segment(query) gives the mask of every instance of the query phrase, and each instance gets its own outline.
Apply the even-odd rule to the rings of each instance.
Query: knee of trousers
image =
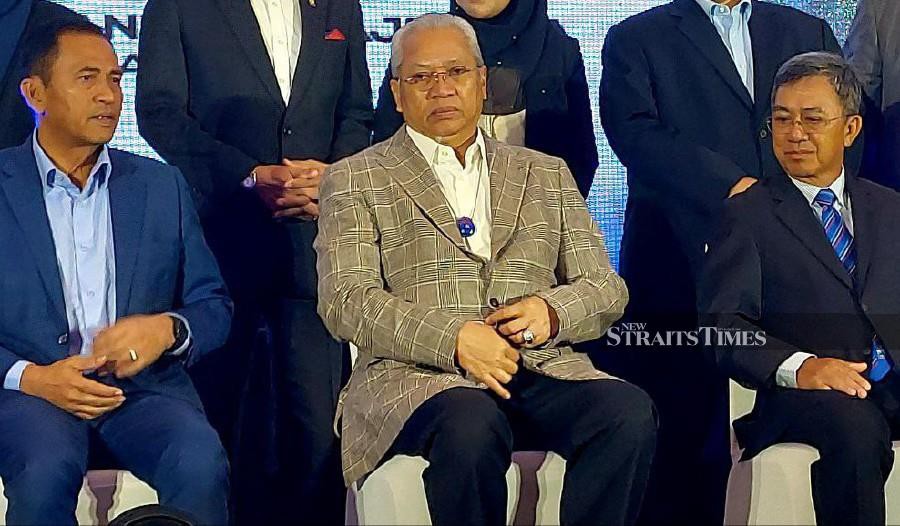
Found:
[[[70,498],[73,505],[83,484],[84,475],[87,467],[77,460],[62,458],[47,450],[46,454],[38,455],[26,461],[17,472],[8,475],[3,481],[5,492],[10,501],[17,506],[36,507],[41,507],[46,503],[52,503],[61,502],[65,499]]]
[[[506,415],[492,403],[486,404],[474,403],[472,404],[460,404],[445,413],[437,430],[432,447],[432,458],[437,453],[436,448],[446,451],[455,465],[469,465],[478,464],[492,457],[502,458],[507,462],[511,458],[513,442],[512,431]]]
[[[868,463],[876,463],[880,465],[893,462],[893,453],[888,422],[881,412],[872,404],[855,403],[847,410],[833,412],[829,418],[829,429],[818,438],[816,445],[823,460],[839,459],[854,465],[864,465]]]
[[[589,420],[598,432],[605,428],[611,430],[611,435],[606,436],[603,440],[612,440],[618,443],[631,445],[634,450],[652,450],[656,444],[658,424],[657,412],[654,403],[647,393],[635,385],[624,382],[620,382],[615,396],[616,406],[613,411],[590,411],[583,417]],[[600,380],[604,381],[617,381],[615,380]]]
[[[172,485],[172,489],[194,492],[202,494],[212,494],[227,493],[229,474],[229,468],[226,454],[218,439],[213,437],[191,443],[184,441],[171,444],[166,450],[161,458],[157,471],[156,486]],[[164,494],[167,487],[156,488]]]

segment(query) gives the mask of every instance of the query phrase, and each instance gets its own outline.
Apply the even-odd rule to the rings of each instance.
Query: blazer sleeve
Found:
[[[379,143],[391,137],[403,124],[403,118],[401,113],[397,111],[392,92],[390,88],[391,74],[390,66],[388,66],[382,83],[378,93],[378,100],[375,112],[375,121],[373,139],[373,143]]]
[[[547,346],[554,347],[599,338],[608,327],[621,317],[628,300],[628,293],[624,282],[611,267],[601,232],[590,215],[571,173],[564,163],[560,163],[557,169],[560,177],[560,212],[561,238],[556,271],[558,286],[536,293],[556,311],[559,319],[559,333]]]
[[[6,378],[10,370],[16,362],[26,359],[17,355],[17,354],[1,345],[0,346],[0,389],[2,389],[2,384]]]
[[[870,0],[860,0],[853,22],[844,47],[844,54],[858,76],[864,88],[865,95],[879,107],[882,99],[881,93],[882,87],[882,59],[878,43],[875,11]]]
[[[603,71],[600,86],[600,112],[601,122],[610,145],[624,165],[645,179],[640,182],[644,185],[655,188],[661,192],[686,196],[701,205],[708,201],[708,196],[715,195],[725,198],[733,185],[747,173],[727,157],[683,137],[676,131],[663,124],[658,113],[650,71],[650,65],[636,35],[625,33],[618,24],[609,30],[602,51]],[[705,177],[687,177],[701,172]]]
[[[401,299],[387,291],[383,282],[378,228],[371,210],[359,185],[368,179],[367,173],[353,172],[346,161],[332,165],[323,178],[320,203],[319,232],[314,243],[317,252],[318,290],[318,312],[331,334],[336,338],[351,341],[377,358],[384,358],[436,368],[448,372],[458,372],[455,366],[455,356],[457,335],[465,321],[438,308],[423,307]]]
[[[157,152],[169,163],[180,167],[189,183],[202,214],[225,196],[240,188],[240,183],[260,162],[237,148],[219,141],[206,131],[188,109],[189,86],[178,4],[175,0],[149,0],[144,10],[139,44],[140,66],[137,73],[136,112],[140,133]]]
[[[578,189],[582,196],[587,199],[599,164],[589,92],[584,63],[580,48],[576,40],[574,46],[575,64],[565,84],[565,89],[568,108],[567,122],[569,123],[571,132],[566,142],[568,151],[564,157],[576,181]]]
[[[186,184],[180,173],[172,167],[177,183],[181,232],[181,266],[177,290],[181,291],[177,306],[173,312],[185,318],[191,328],[192,343],[189,363],[193,363],[205,354],[224,345],[229,333],[233,309],[233,305],[215,259],[203,236],[198,216]]]
[[[700,315],[701,326],[755,332],[764,331],[759,323],[763,313],[762,299],[763,279],[759,246],[747,219],[749,211],[740,207],[738,203],[745,196],[738,196],[727,201],[723,218],[714,240],[710,243],[698,293],[698,308]],[[766,334],[764,346],[743,348],[736,345],[718,345],[713,347],[712,352],[718,368],[725,374],[745,386],[755,389],[774,386],[776,370],[785,360],[801,349]]]
[[[359,1],[353,1],[352,16],[349,28],[347,61],[345,67],[343,88],[336,108],[335,135],[330,159],[332,162],[356,153],[369,146],[373,119],[371,84],[366,57],[366,40],[361,7]]]

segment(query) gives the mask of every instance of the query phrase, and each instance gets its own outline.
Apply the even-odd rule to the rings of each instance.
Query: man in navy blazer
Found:
[[[701,261],[715,220],[726,197],[779,170],[765,123],[774,73],[784,61],[801,52],[840,49],[828,23],[792,8],[755,0],[676,0],[622,21],[609,30],[603,50],[603,71],[600,89],[600,117],[610,145],[627,169],[628,194],[619,269],[631,295],[623,321],[645,323],[650,331],[689,330],[697,326],[696,287]],[[627,353],[617,363],[601,365],[646,389],[657,403],[660,417],[658,452],[644,510],[649,522],[721,522],[724,510],[724,495],[730,460],[728,449],[726,383],[695,349],[666,349]],[[702,473],[697,484],[681,484],[685,470]],[[599,360],[609,359],[609,353],[597,353]]]
[[[900,358],[900,196],[892,190],[855,177],[844,166],[845,148],[853,144],[863,125],[859,115],[861,86],[847,64],[838,54],[808,53],[788,61],[777,74],[771,124],[775,153],[788,175],[773,176],[728,201],[720,234],[711,242],[701,288],[700,307],[710,326],[759,336],[716,348],[716,363],[726,375],[758,391],[754,410],[733,425],[745,459],[778,442],[800,442],[817,448],[820,458],[812,465],[812,487],[817,521],[819,525],[885,524],[884,484],[894,463],[891,442],[900,429],[900,380],[894,367]]]
[[[161,503],[186,512],[205,525],[227,523],[228,467],[223,447],[204,414],[183,364],[222,345],[228,334],[232,308],[214,258],[204,241],[186,184],[175,168],[108,148],[122,108],[121,76],[117,57],[101,29],[84,20],[51,25],[25,43],[28,76],[20,82],[20,91],[36,116],[37,130],[22,146],[0,151],[0,362],[0,473],[9,503],[6,522],[17,524],[74,524],[76,499],[88,466],[89,443],[99,440],[119,464],[156,488]]]

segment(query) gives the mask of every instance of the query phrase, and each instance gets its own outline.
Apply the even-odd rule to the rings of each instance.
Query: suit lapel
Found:
[[[233,33],[244,50],[250,63],[255,70],[270,96],[283,106],[284,102],[275,75],[268,52],[263,41],[257,19],[248,0],[217,0],[221,9],[225,16]]]
[[[459,232],[456,222],[436,177],[406,131],[404,126],[393,136],[385,152],[385,157],[381,164],[436,227],[462,251],[470,253]]]
[[[849,288],[853,289],[853,284],[850,276],[839,260],[827,238],[823,227],[816,217],[809,204],[797,188],[788,180],[786,175],[781,175],[773,185],[773,198],[775,202],[775,211],[778,218],[798,239],[832,274]]]
[[[776,44],[784,41],[783,37],[778,34],[785,29],[776,24],[766,4],[761,2],[753,2],[753,10],[750,18],[749,25],[752,45],[754,81],[754,98],[756,102],[756,113],[757,121],[767,116],[770,111],[771,90],[776,72],[781,64],[781,51],[773,48]]]
[[[315,78],[315,72],[320,59],[323,54],[325,43],[324,37],[329,28],[326,28],[326,17],[328,10],[328,0],[317,0],[314,7],[308,1],[300,0],[302,32],[302,39],[299,57],[292,82],[292,88],[288,106],[295,104],[297,100],[300,100]],[[342,28],[345,33],[350,28]]]
[[[144,181],[130,176],[135,168],[126,158],[110,151],[112,170],[109,182],[110,211],[113,229],[114,248],[116,261],[116,314],[121,317],[129,313],[128,308],[133,280],[140,250],[145,214],[147,189]]]
[[[497,260],[499,254],[509,242],[518,223],[519,213],[526,187],[527,169],[511,158],[508,150],[495,141],[486,137],[485,141],[490,178],[491,202],[491,254],[492,260]]]
[[[877,234],[880,223],[875,216],[877,207],[867,189],[857,184],[856,179],[848,174],[845,178],[846,189],[850,199],[851,210],[854,228],[852,232],[857,253],[856,284],[860,293],[864,288],[868,270],[878,243]]]
[[[60,275],[56,255],[56,251],[44,201],[43,190],[29,138],[27,142],[15,150],[14,156],[3,168],[4,173],[0,178],[0,186],[18,222],[25,240],[32,254],[47,293],[58,315],[63,320],[67,319]]]
[[[744,85],[729,53],[717,31],[699,5],[693,0],[674,0],[671,13],[679,19],[678,28],[695,47],[700,55],[710,62],[716,72],[747,108],[752,110],[754,106],[749,93]]]

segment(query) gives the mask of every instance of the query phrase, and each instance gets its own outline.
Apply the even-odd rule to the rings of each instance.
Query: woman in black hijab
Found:
[[[511,144],[525,146],[563,159],[571,170],[583,196],[587,198],[598,163],[598,159],[586,75],[578,41],[568,36],[558,22],[548,18],[546,0],[451,0],[450,12],[464,18],[474,27],[488,71],[488,94],[480,124],[485,133],[497,139]],[[374,141],[379,142],[391,136],[403,123],[402,117],[396,110],[390,87],[390,69],[380,89],[375,121]]]

